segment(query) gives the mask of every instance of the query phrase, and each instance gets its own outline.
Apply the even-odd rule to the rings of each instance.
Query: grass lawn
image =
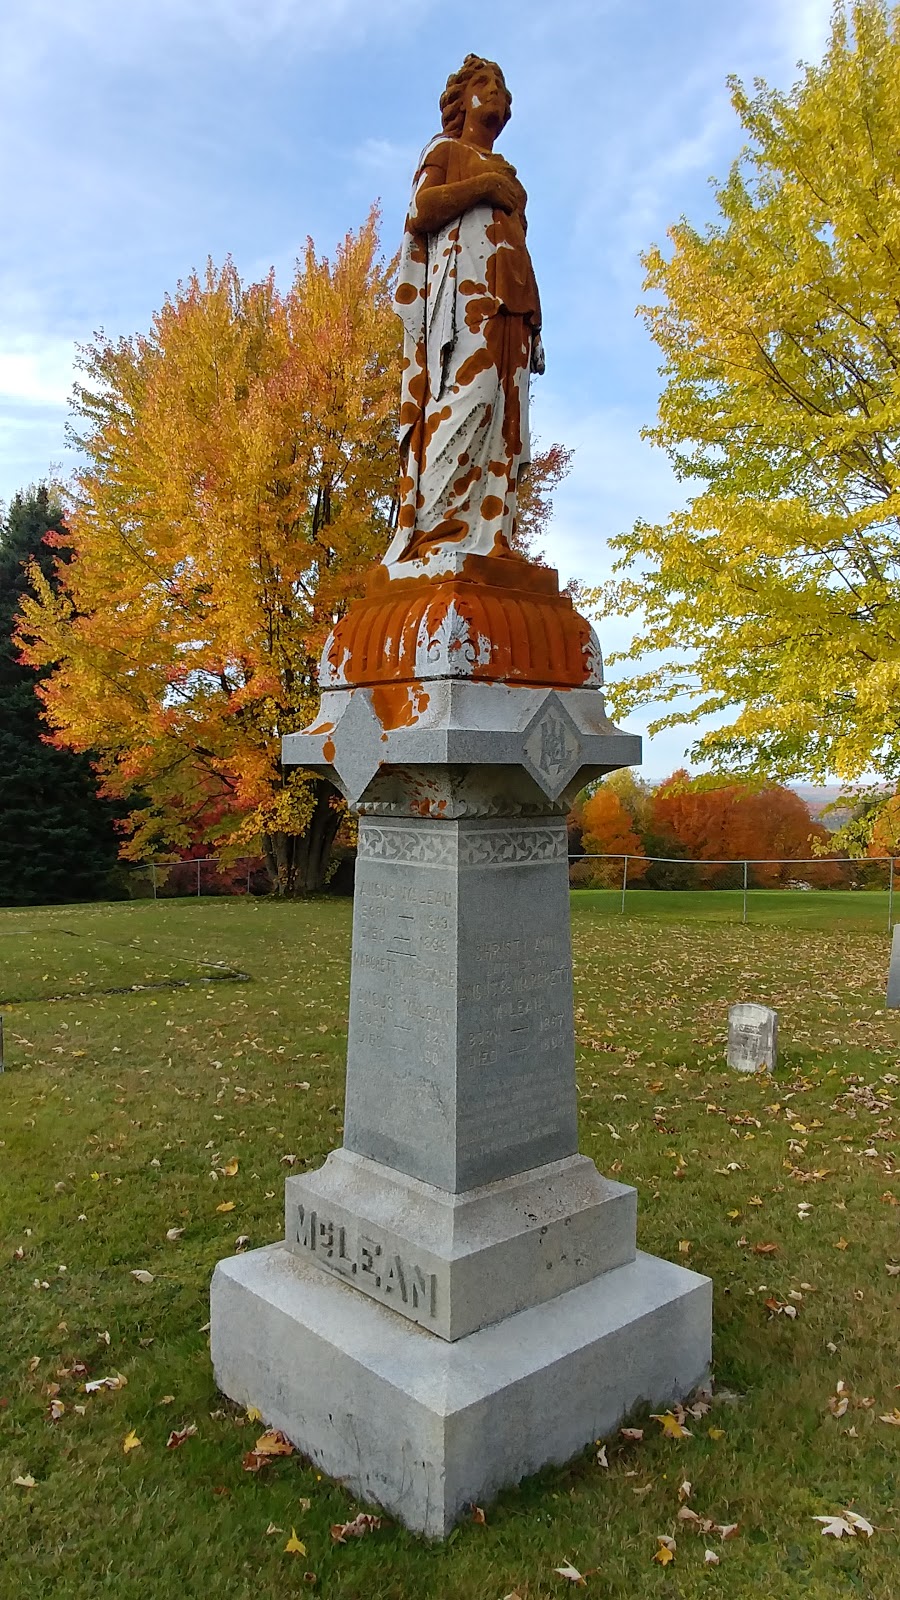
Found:
[[[335,1546],[328,1530],[359,1507],[295,1455],[254,1476],[240,1464],[261,1430],[214,1391],[204,1328],[212,1266],[245,1236],[255,1246],[281,1236],[284,1173],[319,1164],[340,1139],[351,906],[212,899],[0,912],[0,1001],[5,1017],[7,1071],[0,1079],[0,1598],[30,1600],[274,1600],[304,1592],[346,1600],[539,1600],[582,1591],[552,1570],[571,1561],[602,1600],[894,1598],[898,1592],[900,1428],[882,1420],[900,1406],[900,1275],[900,1174],[892,1141],[900,1070],[900,1015],[882,1010],[889,952],[885,896],[753,893],[750,924],[727,919],[726,895],[630,893],[628,916],[614,916],[615,892],[573,895],[582,1147],[606,1171],[639,1188],[639,1245],[709,1273],[715,1282],[715,1372],[721,1399],[676,1442],[645,1417],[642,1442],[608,1441],[606,1469],[592,1451],[509,1492],[442,1546],[431,1546],[389,1523],[365,1539]],[[745,997],[779,1007],[782,1059],[775,1081],[731,1075],[722,1064],[726,1004]],[[823,1538],[815,1515],[857,1510],[876,1528],[871,1538]],[[739,1528],[725,1543],[677,1519],[683,1481],[696,1513]],[[654,1560],[660,1533],[677,1538],[675,1562],[664,1568]],[[85,1393],[86,1380],[121,1375],[128,1384]],[[197,1426],[180,1448],[165,1448],[170,1430]],[[780,921],[761,921],[764,898],[776,901]],[[306,1554],[284,1551],[293,1527]]]

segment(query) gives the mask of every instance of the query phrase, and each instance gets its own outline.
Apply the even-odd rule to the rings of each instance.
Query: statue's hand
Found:
[[[534,333],[532,345],[530,369],[533,374],[543,375],[545,371],[545,352],[540,333]]]
[[[488,202],[508,213],[516,212],[521,205],[523,192],[517,180],[502,172],[488,174],[488,181],[486,185]]]

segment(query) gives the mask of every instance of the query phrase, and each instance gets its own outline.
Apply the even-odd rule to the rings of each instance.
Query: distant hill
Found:
[[[841,806],[831,811],[825,810],[840,797],[843,791],[843,786],[838,784],[822,786],[806,784],[793,784],[789,786],[806,802],[812,816],[831,832],[835,832],[850,818],[852,811],[851,806]]]

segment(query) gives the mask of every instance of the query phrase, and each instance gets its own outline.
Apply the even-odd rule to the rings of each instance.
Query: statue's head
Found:
[[[443,131],[450,137],[459,138],[474,93],[484,100],[485,96],[497,95],[501,102],[500,127],[504,127],[510,116],[512,99],[500,67],[494,62],[473,54],[468,54],[461,68],[449,77],[440,101]]]

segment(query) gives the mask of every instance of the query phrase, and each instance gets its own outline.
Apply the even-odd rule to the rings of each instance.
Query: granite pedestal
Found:
[[[217,1382],[231,1398],[255,1407],[325,1471],[422,1533],[443,1537],[467,1508],[547,1463],[564,1461],[643,1401],[666,1406],[706,1378],[710,1362],[711,1286],[705,1277],[636,1252],[636,1192],[603,1177],[578,1150],[565,813],[587,779],[639,759],[640,742],[610,725],[598,688],[466,681],[438,653],[431,678],[384,687],[337,684],[326,691],[315,727],[285,740],[284,759],[330,776],[360,815],[355,891],[344,1144],[318,1171],[287,1178],[285,1241],[219,1264],[212,1285],[211,1344]]]

